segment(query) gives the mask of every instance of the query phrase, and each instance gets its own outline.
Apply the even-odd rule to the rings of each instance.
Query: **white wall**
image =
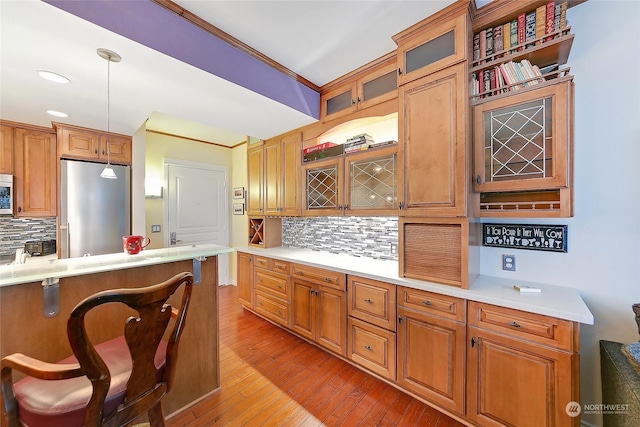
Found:
[[[568,64],[575,79],[575,169],[574,218],[541,221],[533,220],[508,222],[568,224],[568,253],[546,253],[533,251],[486,248],[481,249],[481,274],[557,284],[577,288],[594,316],[595,325],[581,325],[581,404],[602,403],[600,378],[599,339],[628,343],[640,339],[630,304],[640,301],[640,36],[640,1],[606,1],[590,0],[569,10],[567,17],[575,37]],[[501,271],[501,253],[516,254],[517,272]],[[588,414],[582,417],[584,424],[602,425],[601,416]]]

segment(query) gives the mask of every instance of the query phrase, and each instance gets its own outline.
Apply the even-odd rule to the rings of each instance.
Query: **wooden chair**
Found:
[[[184,326],[191,295],[193,279],[192,273],[181,273],[162,283],[146,287],[108,290],[92,295],[81,302],[73,309],[67,322],[67,336],[74,355],[55,364],[40,361],[19,353],[12,354],[2,359],[1,366],[2,392],[8,427],[16,427],[23,423],[31,427],[113,426],[123,426],[147,412],[151,427],[164,426],[161,398],[171,390],[178,356],[178,345]],[[122,303],[136,311],[139,316],[126,319],[123,336],[94,346],[89,339],[85,325],[85,316],[92,308],[109,303]],[[181,308],[173,309],[166,301],[182,286]],[[29,376],[13,384],[12,377],[13,368]],[[172,316],[175,324],[166,338]],[[103,319],[110,323],[114,319]]]

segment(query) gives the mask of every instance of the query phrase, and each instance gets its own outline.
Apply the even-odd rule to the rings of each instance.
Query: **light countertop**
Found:
[[[480,276],[466,289],[424,281],[399,277],[399,267],[397,261],[382,260],[296,248],[280,247],[266,249],[247,247],[235,248],[242,252],[298,263],[394,284],[441,294],[559,318],[586,324],[594,324],[594,317],[584,302],[577,289],[553,284],[547,284],[487,276]],[[517,284],[533,286],[541,289],[541,293],[521,293],[512,287]]]
[[[232,252],[232,248],[211,244],[201,244],[203,245],[179,246],[159,249],[143,250],[139,254],[131,255],[123,253],[117,253],[65,259],[56,258],[43,260],[29,259],[23,264],[0,266],[0,286],[7,286],[44,280],[50,278],[60,278],[130,268],[167,263],[200,257],[215,256],[220,254]]]

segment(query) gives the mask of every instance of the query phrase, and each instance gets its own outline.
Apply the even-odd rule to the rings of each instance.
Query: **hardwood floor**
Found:
[[[457,427],[462,424],[320,349],[243,309],[237,301],[237,289],[234,285],[219,288],[220,353],[221,389],[192,407],[167,420],[168,427],[253,426],[418,426]]]

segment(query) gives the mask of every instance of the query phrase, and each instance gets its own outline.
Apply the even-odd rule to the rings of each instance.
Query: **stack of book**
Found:
[[[318,145],[306,148],[303,151],[303,162],[307,162],[326,158],[335,156],[344,155],[344,146],[329,142],[323,143]]]
[[[344,152],[348,153],[356,151],[366,150],[369,146],[369,145],[374,143],[373,138],[369,135],[365,133],[356,135],[348,139],[347,140],[344,145]]]
[[[539,69],[537,65],[531,64],[526,58],[519,62],[509,61],[478,73],[472,73],[472,95],[477,95],[481,98],[538,84],[545,81],[544,73]]]

